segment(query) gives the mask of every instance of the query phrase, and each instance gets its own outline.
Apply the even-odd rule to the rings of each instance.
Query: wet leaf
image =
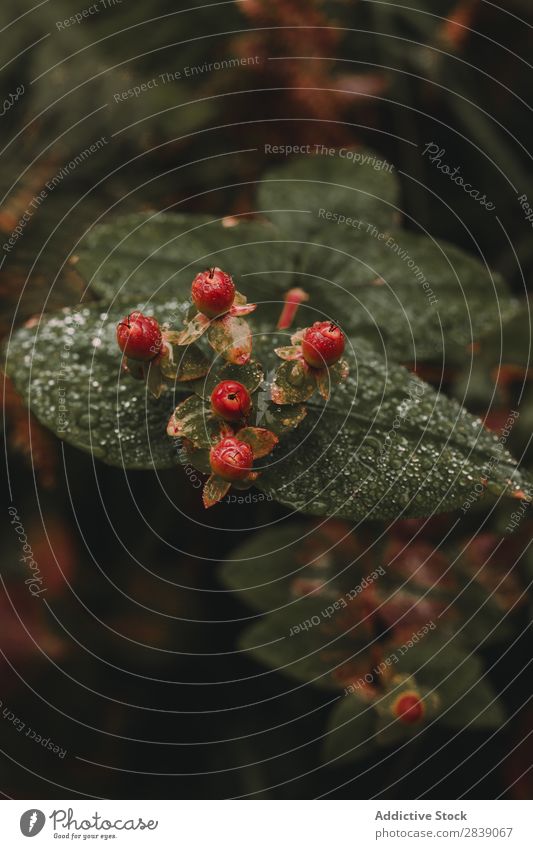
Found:
[[[392,227],[398,218],[399,186],[390,166],[375,169],[370,160],[376,158],[369,150],[359,150],[360,164],[334,156],[308,156],[293,160],[289,165],[276,167],[267,172],[258,192],[260,206],[283,232],[293,234],[295,238],[311,237],[323,232],[331,220],[326,217],[327,211],[364,221],[383,228]]]
[[[19,329],[8,346],[6,364],[17,388],[40,421],[56,433],[60,438],[110,464],[130,468],[163,468],[177,465],[175,447],[165,434],[168,420],[176,404],[167,390],[156,400],[150,395],[144,382],[135,380],[121,369],[121,354],[116,344],[115,327],[123,315],[122,307],[109,314],[101,312],[99,307],[85,307],[78,310],[67,310],[42,318],[36,326]],[[154,311],[158,320],[175,307],[172,303]]]
[[[347,378],[349,372],[349,368],[346,361],[340,361],[329,367],[313,370],[313,372],[318,390],[323,399],[327,401],[334,387]]]
[[[275,233],[271,225],[238,219],[238,226],[226,228],[222,220],[200,215],[144,213],[121,216],[112,223],[94,227],[77,248],[77,269],[85,278],[95,293],[108,303],[118,297],[132,301],[165,302],[176,296],[190,305],[190,286],[196,274],[212,266],[230,268],[235,281],[241,286],[239,277],[264,264],[272,254],[272,239]],[[273,267],[271,258],[268,267]]]
[[[217,384],[225,380],[233,380],[242,383],[251,395],[256,391],[264,379],[264,375],[262,367],[260,363],[252,361],[243,365],[238,365],[223,362],[217,358],[206,373],[204,379],[196,381],[193,387],[194,391],[206,400],[210,398],[212,392]]]
[[[254,459],[259,459],[264,457],[271,453],[274,448],[279,441],[277,436],[267,429],[254,427],[244,427],[235,435],[238,439],[248,444],[252,448]]]
[[[279,436],[298,427],[305,417],[307,412],[305,404],[297,404],[277,405],[270,403],[266,408],[259,410],[256,417],[257,424],[266,427]]]
[[[273,379],[271,393],[272,401],[276,404],[295,404],[308,400],[314,393],[316,389],[316,382],[313,373],[301,360],[283,362],[277,370]]]
[[[195,342],[210,328],[211,320],[202,314],[199,313],[186,323],[185,329],[179,332],[175,332],[169,335],[170,341],[179,346],[188,346]]]
[[[212,320],[208,333],[209,343],[220,357],[234,364],[243,365],[249,362],[252,349],[252,338],[249,324],[243,319],[228,314],[220,318]]]
[[[301,358],[302,353],[301,346],[292,345],[284,347],[276,348],[275,352],[277,356],[284,360],[288,361],[297,360]]]
[[[273,454],[273,462],[259,480],[259,487],[286,505],[313,514],[357,519],[423,516],[461,507],[484,479],[495,492],[530,496],[531,483],[494,436],[453,401],[436,393],[403,368],[386,363],[363,343],[357,342],[357,366],[325,404],[316,396],[307,403],[308,413],[296,429],[286,434]],[[124,313],[121,305],[114,314],[101,313],[98,307],[46,317],[36,327],[19,330],[11,339],[6,366],[18,390],[27,398],[38,418],[62,438],[112,464],[136,468],[166,467],[175,464],[172,446],[166,435],[166,426],[176,404],[167,389],[158,401],[150,399],[144,384],[133,381],[121,371],[114,327]],[[262,345],[258,336],[258,356],[267,369],[276,359],[273,348],[283,337],[272,333]],[[181,305],[175,301],[157,307],[154,312],[161,323],[168,315],[179,313]],[[68,391],[68,422],[60,418],[59,389]],[[269,424],[258,404],[258,417],[262,414],[261,427]],[[281,369],[294,367],[293,363],[282,363]]]
[[[203,400],[194,395],[186,399],[177,406],[170,419],[167,428],[167,435],[173,437],[184,437],[191,442],[194,447],[208,449],[221,438],[221,428],[220,421],[213,416]]]
[[[209,361],[201,349],[194,345],[189,345],[186,347],[172,346],[172,358],[167,356],[162,357],[160,363],[161,371],[165,378],[182,382],[195,381],[207,374],[210,366]]]
[[[495,435],[487,431],[480,420],[471,416],[455,402],[439,394],[401,367],[387,364],[363,344],[358,342],[357,368],[336,388],[329,401],[323,403],[315,396],[307,404],[307,416],[298,428],[283,439],[273,455],[275,467],[264,471],[259,483],[261,488],[288,506],[308,513],[352,519],[404,518],[434,514],[462,507],[467,499],[483,497],[482,479],[489,478],[493,491],[510,496],[522,493],[531,498],[532,486],[528,473],[521,471]],[[280,369],[290,368],[292,364],[284,363]]]
[[[211,475],[204,486],[202,497],[204,506],[205,508],[209,508],[221,501],[231,488],[231,484],[215,475]]]
[[[250,300],[258,301],[260,312],[275,326],[289,290],[302,286],[310,300],[299,307],[298,322],[304,325],[323,315],[341,323],[343,330],[366,341],[398,362],[417,362],[423,359],[449,363],[463,361],[467,347],[513,315],[518,307],[501,278],[476,259],[449,244],[399,229],[398,184],[392,169],[372,165],[372,153],[362,150],[357,164],[335,157],[308,157],[268,173],[259,189],[259,205],[265,220],[255,223],[238,218],[238,226],[229,228],[207,216],[156,214],[130,215],[94,228],[79,245],[77,268],[97,293],[110,302],[118,293],[131,299],[160,302],[178,294],[184,302],[190,298],[190,284],[195,274],[211,264],[229,269]]]

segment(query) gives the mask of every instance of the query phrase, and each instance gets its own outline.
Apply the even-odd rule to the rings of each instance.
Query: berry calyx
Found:
[[[328,321],[316,322],[304,332],[302,339],[302,354],[307,364],[313,368],[321,369],[334,364],[341,358],[345,347],[345,337],[341,330],[333,323]]]
[[[425,707],[418,693],[414,692],[403,693],[394,703],[393,708],[394,715],[402,722],[406,724],[415,724],[421,721],[425,713]]]
[[[217,384],[211,395],[211,407],[214,414],[227,421],[236,422],[246,418],[250,412],[252,403],[249,393],[245,386],[237,381],[225,380]]]
[[[199,312],[210,318],[214,318],[227,312],[232,305],[235,297],[235,287],[231,276],[220,269],[216,267],[200,273],[194,278],[191,291],[193,301]]]
[[[118,345],[125,356],[132,360],[147,362],[152,360],[160,354],[163,340],[159,324],[153,317],[147,316],[138,311],[134,311],[123,319],[116,327],[116,336]]]
[[[246,443],[241,441],[234,437],[227,437],[211,448],[210,455],[210,463],[213,474],[214,474],[226,481],[232,482],[246,479],[252,470],[253,459],[253,453],[251,447]]]

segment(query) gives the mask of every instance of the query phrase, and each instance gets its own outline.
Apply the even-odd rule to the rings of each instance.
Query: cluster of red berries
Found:
[[[159,324],[153,317],[147,316],[139,311],[133,311],[118,324],[116,332],[119,348],[128,359],[141,362],[149,362],[156,359],[161,353],[163,345],[163,333]],[[201,314],[210,318],[214,318],[228,312],[234,303],[236,292],[232,277],[217,267],[198,274],[193,281],[191,290],[193,302]]]
[[[135,377],[145,377],[155,385],[155,395],[159,390],[159,375],[168,376],[168,364],[173,362],[172,345],[190,345],[206,331],[209,343],[224,356],[210,330],[223,328],[228,335],[231,346],[232,323],[240,321],[239,332],[235,331],[234,358],[228,357],[229,361],[239,366],[249,362],[251,347],[251,333],[249,337],[248,349],[241,351],[238,347],[242,338],[242,317],[255,309],[255,304],[246,304],[246,299],[237,292],[231,276],[219,268],[215,267],[197,274],[192,283],[191,290],[192,302],[200,314],[188,322],[185,331],[175,333],[159,325],[156,319],[139,311],[132,312],[118,324],[116,331],[118,346],[125,356],[127,369]],[[247,427],[246,422],[252,411],[252,400],[246,385],[236,380],[223,380],[216,385],[210,396],[210,413],[223,421],[219,441],[210,448],[209,460],[213,476],[224,482],[250,483],[258,476],[253,470],[254,459],[268,453],[277,441],[277,436],[263,429]],[[326,369],[339,363],[344,352],[345,338],[341,330],[328,320],[314,324],[294,337],[297,344],[289,350],[287,358],[300,360],[300,367],[316,375],[317,383]],[[298,289],[288,293],[279,326],[286,329],[292,321],[299,304],[308,299],[307,293]],[[238,423],[243,429],[235,434],[232,426]]]

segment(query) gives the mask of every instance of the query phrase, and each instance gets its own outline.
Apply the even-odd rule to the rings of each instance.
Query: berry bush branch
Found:
[[[269,427],[259,426],[265,417],[265,408],[253,400],[259,386],[264,386],[264,368],[252,359],[252,332],[243,317],[256,309],[256,304],[247,304],[246,298],[237,292],[231,276],[217,267],[196,275],[192,283],[191,296],[198,313],[188,318],[183,332],[172,332],[152,318],[137,311],[130,314],[117,325],[117,342],[125,358],[124,368],[133,378],[146,380],[152,395],[159,397],[167,379],[189,381],[195,392],[176,407],[167,425],[167,436],[180,439],[191,463],[202,472],[210,471],[203,493],[203,503],[207,509],[223,499],[232,485],[239,489],[247,489],[260,475],[253,462],[268,457],[278,444],[283,433],[298,426],[308,412],[302,402],[308,400],[317,388],[325,400],[329,398],[330,387],[348,376],[348,366],[342,358],[345,347],[345,337],[341,330],[327,320],[292,335],[292,347],[276,349],[276,354],[285,361],[274,374],[266,414]],[[292,324],[298,304],[308,299],[304,290],[290,290],[278,326]],[[206,333],[209,344],[218,356],[212,364],[196,344]],[[217,379],[212,387],[213,374]]]

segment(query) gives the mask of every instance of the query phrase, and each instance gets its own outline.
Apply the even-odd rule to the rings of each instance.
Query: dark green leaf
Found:
[[[242,383],[248,390],[250,394],[254,393],[260,385],[264,378],[263,370],[260,363],[252,361],[244,365],[239,366],[231,363],[225,363],[217,358],[213,363],[203,379],[196,381],[193,387],[195,392],[205,399],[209,399],[213,390],[218,383],[225,380],[233,380]]]
[[[187,398],[178,405],[171,417],[167,427],[167,435],[171,437],[187,438],[195,448],[209,449],[214,443],[219,441],[221,437],[221,421],[214,417],[206,403],[195,394]]]
[[[249,324],[245,319],[227,314],[220,318],[214,319],[211,323],[207,334],[209,342],[220,358],[237,365],[243,365],[249,362],[252,350],[252,338]]]
[[[300,158],[286,165],[268,171],[258,191],[259,209],[273,219],[281,232],[291,233],[295,239],[302,239],[322,230],[326,219],[319,211],[332,212],[365,221],[381,227],[391,227],[398,216],[398,183],[392,172],[393,167],[380,160],[384,167],[374,167],[378,158],[368,150],[354,151],[355,161],[337,155]]]
[[[359,547],[353,535],[346,529],[330,530],[326,527],[315,527],[312,523],[295,522],[265,530],[250,537],[233,552],[234,559],[225,563],[221,571],[224,583],[239,595],[240,599],[260,610],[268,611],[287,606],[294,606],[299,599],[311,593],[319,595],[325,605],[341,596],[351,585],[356,586],[365,575],[365,567],[358,563]]]
[[[443,712],[441,718],[443,723],[452,727],[461,729],[466,726],[476,729],[491,729],[501,727],[505,721],[505,712],[494,688],[490,683],[487,678],[481,677],[477,679],[473,677],[468,687],[463,694],[457,697],[455,702],[451,703],[449,697],[443,700]]]
[[[422,641],[405,653],[398,665],[398,670],[414,674],[416,680],[435,689],[440,699],[440,722],[454,727],[461,728],[470,723],[474,728],[492,728],[501,725],[505,717],[503,709],[495,691],[484,673],[483,665],[477,656],[464,647],[460,637],[452,638],[445,635],[434,634],[425,637]]]
[[[398,190],[396,177],[384,168],[376,171],[372,164],[354,166],[336,157],[309,157],[268,173],[258,192],[262,210],[288,209],[292,212],[266,212],[285,237],[293,236],[296,242],[293,253],[294,269],[291,286],[301,286],[312,295],[310,302],[300,310],[297,321],[304,321],[317,308],[342,325],[344,329],[368,340],[379,350],[400,361],[435,360],[462,361],[466,347],[514,312],[516,306],[501,278],[478,260],[447,243],[399,229]],[[371,157],[370,151],[360,151],[361,156]]]
[[[300,360],[283,362],[277,370],[272,385],[272,399],[274,403],[283,405],[286,404],[297,404],[301,402],[306,401],[313,395],[317,388],[316,381],[311,371]]]
[[[373,706],[365,703],[352,694],[339,699],[329,717],[323,747],[323,761],[333,767],[342,765],[347,762],[354,762],[369,756],[375,751],[376,743],[376,713]]]
[[[475,489],[487,478],[490,491],[518,497],[522,490],[530,497],[532,486],[527,475],[521,472],[495,436],[453,401],[433,390],[401,367],[388,364],[366,346],[354,341],[350,359],[350,374],[347,380],[335,388],[330,401],[322,403],[315,395],[308,403],[308,414],[300,426],[283,440],[273,456],[274,465],[258,480],[258,486],[283,503],[304,512],[350,519],[392,518],[428,515],[428,504],[434,514],[460,508],[469,497],[479,498]]]
[[[185,347],[172,346],[172,358],[168,357],[163,357],[160,364],[161,370],[165,378],[183,382],[196,381],[206,375],[210,366],[210,362],[202,351],[195,345],[190,345]]]
[[[365,675],[372,665],[368,657],[367,642],[363,629],[354,630],[347,634],[338,632],[337,625],[322,613],[329,605],[331,600],[299,598],[284,608],[276,611],[247,629],[240,642],[257,660],[278,672],[300,681],[310,682],[324,689],[337,690],[348,680],[353,680]]]
[[[451,362],[463,360],[467,346],[514,313],[515,305],[500,277],[490,272],[481,262],[446,243],[398,229],[396,209],[397,185],[393,174],[369,165],[353,165],[334,157],[310,157],[269,173],[259,190],[259,205],[267,219],[251,222],[242,217],[230,220],[212,220],[205,216],[162,214],[130,215],[95,228],[82,242],[78,251],[78,269],[97,293],[110,302],[115,296],[159,302],[177,295],[188,301],[193,276],[214,263],[229,270],[248,300],[258,301],[262,314],[275,326],[287,290],[298,285],[306,290],[311,298],[298,311],[297,324],[306,324],[325,316],[341,323],[343,329],[369,341],[376,349],[397,360],[408,362],[424,359]]]
[[[337,387],[329,403],[311,399],[306,419],[283,439],[257,484],[282,503],[311,514],[361,519],[424,515],[458,508],[486,476],[493,491],[514,494],[529,489],[529,482],[494,437],[454,402],[436,393],[399,366],[387,366],[374,352],[359,344],[350,344],[358,355],[348,380]],[[147,397],[144,386],[122,375],[114,328],[123,313],[101,314],[97,308],[79,310],[80,322],[69,312],[43,319],[37,328],[20,330],[13,338],[8,352],[7,370],[42,422],[73,444],[110,463],[136,468],[166,467],[173,464],[174,450],[164,431],[174,406],[168,390],[157,403]],[[58,414],[61,367],[65,369],[68,414],[65,428]],[[181,312],[183,305],[173,302],[156,307],[158,320]],[[268,337],[270,357],[276,359],[272,351],[279,334]]]
[[[305,417],[307,412],[305,404],[288,404],[281,406],[270,404],[264,408],[258,408],[257,419],[258,424],[266,427],[271,430],[279,436],[284,434],[298,427]]]
[[[177,296],[190,303],[190,286],[195,275],[206,268],[215,265],[230,269],[238,288],[247,294],[247,284],[240,276],[263,267],[268,255],[272,255],[272,238],[276,236],[271,225],[251,223],[243,219],[236,219],[238,226],[226,227],[223,220],[201,216],[177,214],[152,213],[123,216],[112,223],[94,227],[79,247],[77,268],[95,292],[108,302],[117,297],[160,302]]]
[[[16,386],[40,421],[56,433],[60,438],[110,464],[134,469],[172,467],[178,463],[175,445],[165,434],[167,422],[176,404],[171,392],[167,390],[158,400],[151,397],[145,384],[135,380],[121,372],[121,356],[115,338],[115,327],[123,315],[122,311],[108,314],[95,307],[84,307],[75,311],[65,310],[59,314],[43,317],[35,327],[19,329],[7,347],[7,369]],[[154,311],[158,319],[177,307],[172,303]]]

